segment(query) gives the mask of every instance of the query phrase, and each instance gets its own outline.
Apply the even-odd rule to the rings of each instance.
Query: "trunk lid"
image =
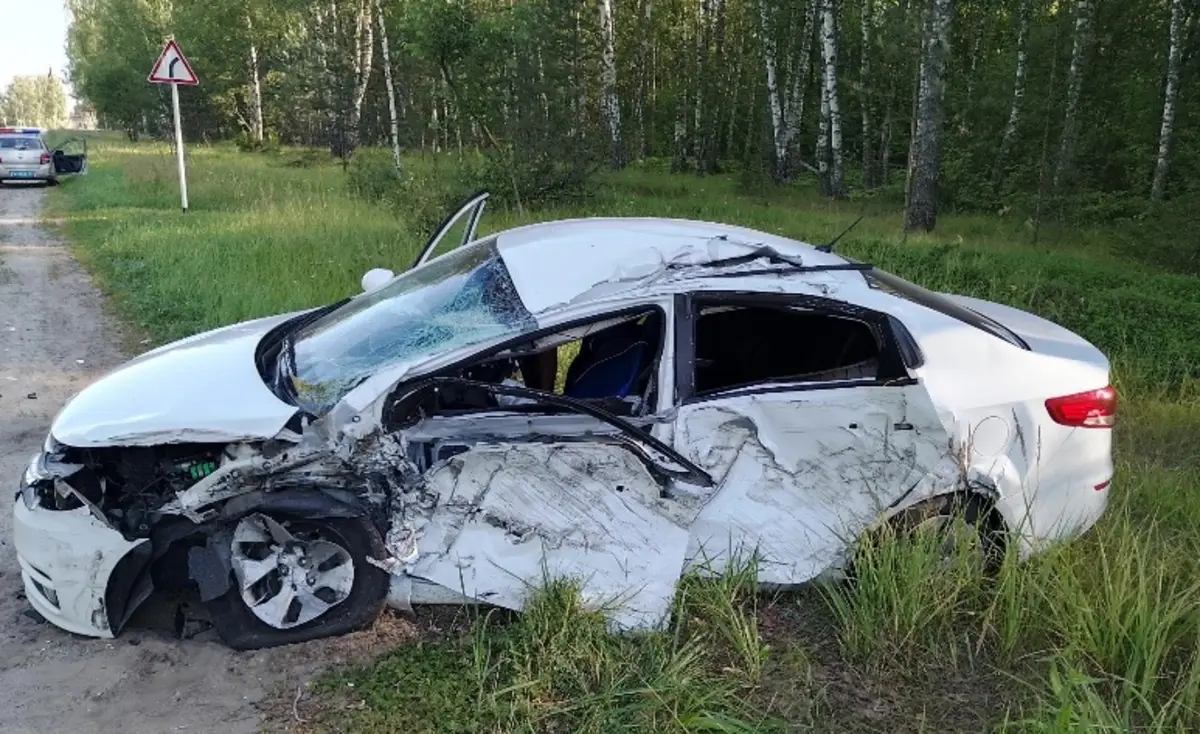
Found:
[[[1031,313],[998,303],[956,294],[940,293],[938,295],[995,321],[1008,329],[1022,339],[1034,353],[1077,361],[1107,370],[1111,367],[1109,361],[1098,348],[1079,335],[1051,321]]]
[[[6,167],[35,168],[42,165],[41,159],[46,150],[39,139],[25,136],[13,136],[11,137],[0,137],[0,164]]]

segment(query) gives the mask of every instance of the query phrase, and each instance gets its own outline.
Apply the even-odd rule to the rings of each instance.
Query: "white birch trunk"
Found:
[[[905,231],[913,229],[933,230],[936,224],[944,121],[944,78],[946,61],[949,56],[950,42],[954,11],[954,0],[932,0],[923,44],[915,129],[910,154],[908,197],[905,219]]]
[[[830,148],[829,141],[830,119],[829,88],[824,82],[824,65],[822,71],[822,82],[820,86],[821,100],[816,153],[819,190],[822,195],[831,195],[830,176]]]
[[[1028,39],[1032,0],[1021,0],[1016,21],[1016,65],[1010,110],[994,165],[992,178],[994,186],[998,186],[1002,181],[1010,152],[1017,133],[1024,102],[1028,64]]]
[[[873,113],[874,98],[871,74],[871,56],[873,51],[874,33],[874,0],[863,0],[861,8],[861,27],[862,45],[860,65],[860,79],[861,97],[860,101],[862,142],[861,153],[862,176],[864,188],[869,190],[875,187],[877,183],[875,173],[876,164],[873,143],[875,135]]]
[[[783,179],[785,174],[784,168],[786,163],[788,138],[784,122],[784,111],[778,83],[777,46],[772,28],[769,22],[766,0],[759,0],[759,16],[767,85],[768,104],[771,116],[774,159],[775,179]]]
[[[374,42],[373,34],[372,11],[370,3],[364,1],[358,12],[355,31],[355,86],[349,113],[346,150],[344,154],[347,158],[358,148],[362,107],[365,97],[373,64]]]
[[[613,12],[613,0],[599,0],[601,33],[603,41],[601,80],[601,108],[608,128],[611,148],[611,162],[614,169],[624,168],[625,163],[625,155],[621,131],[620,107],[617,89],[617,75],[615,45],[615,28]]]
[[[692,154],[699,163],[704,153],[702,149],[702,128],[705,99],[705,88],[707,76],[707,59],[709,50],[710,14],[710,0],[699,0],[698,26],[696,36],[696,77],[694,105],[692,127]]]
[[[389,42],[381,0],[374,0],[375,13],[379,31],[384,74],[389,106],[390,140],[392,148],[393,162],[396,172],[402,171],[402,163],[399,136],[399,124]]]
[[[785,142],[788,160],[787,175],[793,175],[799,163],[799,152],[796,144],[799,140],[805,105],[805,89],[809,75],[812,55],[812,43],[815,33],[814,26],[817,6],[820,0],[806,0],[806,9],[799,49],[793,64],[791,83],[785,106]]]
[[[1079,133],[1078,111],[1087,58],[1087,53],[1090,46],[1095,12],[1095,0],[1078,0],[1076,4],[1076,13],[1072,56],[1067,78],[1066,106],[1057,162],[1052,181],[1052,192],[1057,196],[1073,168]]]
[[[840,107],[837,84],[837,55],[838,51],[834,10],[834,0],[822,0],[822,51],[825,105],[828,109],[827,114],[829,134],[829,195],[839,197],[844,193],[844,167],[842,151],[842,136]]]
[[[262,142],[264,138],[264,126],[261,83],[259,69],[257,46],[255,42],[254,29],[251,16],[248,9],[245,14],[245,22],[248,36],[250,40],[249,49],[249,71],[251,91],[251,116],[250,125],[252,139],[258,142]]]
[[[1165,193],[1167,175],[1169,168],[1169,157],[1175,119],[1180,76],[1180,64],[1184,39],[1184,0],[1171,0],[1169,34],[1169,48],[1164,99],[1161,121],[1158,152],[1151,190],[1151,198],[1157,201],[1162,199]]]

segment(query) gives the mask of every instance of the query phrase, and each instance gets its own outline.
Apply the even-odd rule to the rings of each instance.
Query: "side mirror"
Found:
[[[366,272],[361,281],[363,293],[372,291],[382,286],[391,280],[395,276],[394,272],[388,269],[378,268],[374,268]]]

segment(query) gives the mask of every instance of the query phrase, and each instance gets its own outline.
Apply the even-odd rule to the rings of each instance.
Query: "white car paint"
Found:
[[[847,384],[835,389],[738,390],[675,406],[675,330],[667,327],[658,380],[660,400],[647,430],[712,475],[712,488],[674,480],[665,495],[633,455],[610,444],[563,443],[586,429],[598,439],[617,432],[613,426],[550,416],[474,415],[466,422],[436,417],[400,431],[396,452],[372,460],[401,466],[405,446],[437,434],[460,441],[466,451],[428,470],[421,499],[398,503],[388,540],[394,597],[402,604],[467,597],[520,609],[529,584],[538,584],[544,570],[584,575],[588,599],[626,597],[611,613],[618,627],[655,626],[664,618],[678,576],[737,546],[752,546],[765,555],[761,569],[765,582],[800,583],[832,565],[860,529],[923,499],[969,484],[988,494],[1026,552],[1089,528],[1105,510],[1111,473],[1111,431],[1063,427],[1048,418],[1045,399],[1108,385],[1110,367],[1104,355],[1078,336],[1034,315],[983,301],[955,297],[954,301],[995,317],[1030,343],[1031,352],[925,306],[873,288],[854,269],[799,273],[760,260],[725,266],[718,278],[704,269],[714,260],[747,256],[767,247],[811,266],[847,266],[843,258],[785,238],[728,225],[656,219],[593,219],[532,225],[499,233],[495,242],[520,297],[541,328],[557,327],[634,304],[661,307],[671,324],[676,294],[730,291],[801,295],[841,300],[897,318],[913,336],[925,359],[904,385]],[[254,345],[288,314],[215,330],[152,351],[96,382],[69,403],[52,425],[52,436],[69,447],[150,446],[168,442],[251,442],[277,436],[296,411],[267,390],[253,364]],[[385,404],[398,385],[499,345],[499,341],[437,354],[421,362],[391,364],[357,386],[309,428],[283,466],[245,454],[187,490],[163,509],[191,517],[241,491],[228,477],[250,478],[319,461],[323,452],[353,458],[356,442],[378,434]],[[55,568],[95,553],[122,553],[119,532],[94,527],[52,550]],[[52,511],[16,503],[17,551],[35,564],[51,550],[33,540]],[[93,610],[74,607],[54,623],[84,629]],[[364,291],[383,285],[382,272],[363,278]],[[101,588],[109,579],[98,571],[89,588]]]
[[[453,458],[429,477],[445,511],[433,514],[422,531],[420,556],[410,574],[502,607],[520,609],[531,588],[515,579],[535,585],[544,577],[578,579],[585,603],[611,607],[610,622],[617,628],[655,628],[664,622],[683,563],[689,531],[658,510],[660,488],[629,452],[603,445],[541,443],[527,446],[486,445]]]
[[[955,487],[956,457],[950,453],[945,432],[929,399],[918,386],[863,386],[807,391],[803,385],[766,385],[779,391],[735,390],[680,407],[676,417],[675,447],[711,474],[719,483],[691,527],[688,558],[707,571],[720,572],[734,554],[746,559],[753,550],[761,556],[759,579],[768,584],[797,584],[809,580],[838,562],[841,549],[901,501],[905,507]]]
[[[268,438],[278,433],[297,410],[279,399],[266,387],[254,363],[255,346],[269,329],[294,314],[287,314],[220,328],[154,349],[106,374],[67,403],[52,423],[51,435],[65,445],[82,448],[119,445],[148,446],[187,441],[223,443]]]
[[[126,541],[120,534],[93,516],[88,507],[56,512],[32,510],[19,497],[14,504],[14,543],[27,598],[36,611],[58,627],[82,635],[105,638],[114,637],[105,599],[110,577],[117,564],[136,548],[149,544],[149,540]]]
[[[681,220],[646,218],[601,218],[568,220],[528,225],[500,233],[496,243],[524,303],[537,316],[583,299],[610,296],[634,286],[645,287],[645,280],[669,274],[669,268],[681,268],[713,260],[749,255],[758,247],[771,247],[803,256],[806,264],[821,265],[845,262],[843,258],[814,250],[795,241],[739,227]]]

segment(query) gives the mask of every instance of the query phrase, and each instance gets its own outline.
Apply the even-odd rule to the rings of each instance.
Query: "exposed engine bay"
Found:
[[[82,449],[71,448],[59,455],[58,461],[64,465],[78,465],[80,469],[52,483],[36,486],[39,500],[47,509],[70,510],[89,504],[97,510],[128,539],[148,538],[152,527],[162,516],[160,509],[180,493],[216,471],[223,462],[235,458],[226,446],[199,444],[173,444],[160,447],[145,447]]]

